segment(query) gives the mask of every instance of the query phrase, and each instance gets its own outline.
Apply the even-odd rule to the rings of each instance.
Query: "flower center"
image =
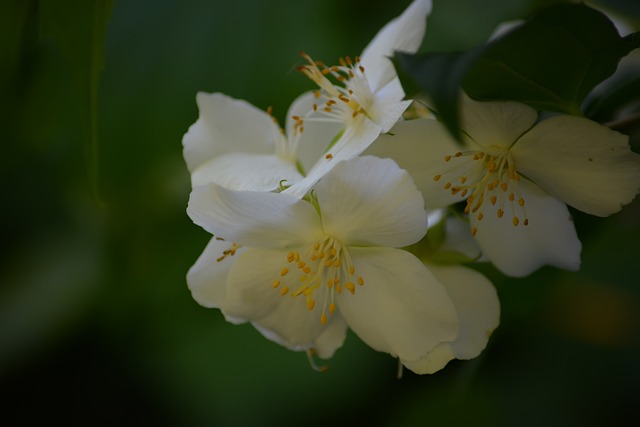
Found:
[[[499,206],[496,212],[497,218],[503,218],[507,209],[510,213],[513,226],[527,226],[529,222],[526,212],[524,199],[519,195],[519,182],[521,178],[516,169],[515,160],[508,149],[500,148],[472,150],[445,156],[443,160],[451,166],[443,172],[433,177],[435,181],[444,182],[443,188],[449,191],[453,195],[458,195],[463,198],[468,197],[464,213],[476,215],[478,222],[484,218],[484,207],[487,200],[493,206]],[[471,233],[475,236],[478,228],[473,227]]]
[[[356,56],[355,61],[348,56],[339,60],[340,65],[334,66],[327,66],[320,61],[314,61],[307,53],[301,52],[302,56],[309,62],[297,68],[317,84],[320,90],[315,93],[318,101],[322,96],[324,103],[317,103],[313,105],[313,112],[320,113],[319,117],[310,118],[306,116],[306,120],[340,122],[352,127],[360,125],[366,115],[375,121],[371,116],[375,98],[365,74],[365,69],[360,63],[360,58]],[[303,127],[303,119],[299,118],[298,126]]]
[[[287,255],[287,263],[281,270],[278,278],[272,282],[272,288],[279,288],[282,296],[289,295],[294,298],[304,296],[308,310],[312,311],[316,305],[316,292],[322,292],[321,296],[323,300],[322,309],[320,320],[322,324],[327,324],[327,309],[330,315],[335,312],[336,307],[335,300],[336,294],[342,293],[343,288],[347,289],[351,294],[355,294],[356,290],[355,284],[364,285],[364,280],[362,276],[357,276],[349,254],[345,247],[336,239],[331,236],[327,236],[321,240],[306,246],[300,251],[290,251]],[[295,284],[291,288],[282,282],[289,284]]]

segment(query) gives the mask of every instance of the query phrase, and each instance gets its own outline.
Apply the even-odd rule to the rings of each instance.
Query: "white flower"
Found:
[[[441,343],[455,342],[458,331],[457,312],[445,288],[414,255],[397,248],[413,244],[426,233],[427,220],[422,198],[408,174],[391,160],[363,157],[340,163],[314,187],[312,202],[286,194],[229,190],[215,184],[194,188],[187,210],[193,221],[210,232],[226,238],[226,242],[213,239],[188,276],[189,285],[195,298],[204,306],[219,307],[229,321],[238,323],[249,321],[268,338],[294,350],[316,350],[321,357],[330,357],[343,342],[347,325],[371,347],[397,357],[404,363],[418,363]]]
[[[463,147],[454,141],[440,123],[434,120],[417,120],[398,123],[392,132],[396,136],[383,136],[371,149],[370,153],[384,157],[389,156],[410,172],[424,196],[428,208],[442,207],[463,200],[467,200],[466,211],[469,215],[472,231],[486,256],[507,275],[524,276],[546,264],[572,270],[579,269],[581,246],[566,204],[589,214],[607,216],[620,210],[622,205],[629,203],[638,192],[640,184],[640,156],[630,151],[627,137],[585,118],[565,115],[558,115],[536,123],[538,116],[535,110],[523,104],[511,102],[476,102],[465,96],[462,101],[461,128],[464,138]]]
[[[426,29],[426,18],[431,9],[431,0],[416,0],[399,16],[383,27],[365,49],[360,57],[340,59],[340,65],[327,67],[320,62],[313,61],[307,54],[302,54],[309,63],[299,68],[321,88],[316,94],[318,99],[309,112],[298,117],[303,123],[318,122],[338,124],[344,130],[328,149],[324,156],[320,158],[304,179],[285,191],[300,198],[340,160],[347,160],[360,154],[382,133],[389,131],[412,101],[403,100],[405,95],[390,58],[395,51],[416,52],[421,43]]]
[[[199,110],[199,118],[189,129],[183,138],[184,156],[190,172],[193,187],[209,183],[216,183],[227,188],[238,190],[269,191],[277,189],[283,180],[289,185],[302,179],[302,171],[313,164],[321,154],[322,149],[337,131],[337,125],[333,129],[313,123],[308,124],[306,132],[299,121],[293,118],[309,110],[314,101],[313,93],[303,94],[292,103],[287,115],[286,131],[280,128],[274,118],[268,113],[260,110],[245,101],[237,100],[220,93],[211,94],[199,92],[196,99]],[[304,143],[300,145],[300,139],[304,131]]]

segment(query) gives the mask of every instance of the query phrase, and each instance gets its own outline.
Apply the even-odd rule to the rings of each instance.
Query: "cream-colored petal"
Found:
[[[297,276],[292,274],[281,275],[282,268],[291,267],[287,260],[287,250],[255,249],[251,248],[241,255],[229,272],[226,299],[222,309],[226,316],[248,320],[266,337],[292,350],[300,350],[314,347],[317,339],[327,327],[320,322],[322,306],[318,303],[312,310],[308,310],[304,295],[292,297],[292,293],[300,283]],[[281,282],[277,288],[272,287],[275,279]],[[281,293],[286,286],[291,290],[284,295]],[[331,345],[323,349],[329,352]]]
[[[523,210],[517,203],[511,204],[506,196],[494,206],[488,202],[484,203],[483,218],[479,221],[476,215],[471,215],[470,220],[472,226],[477,228],[476,239],[480,245],[484,254],[501,270],[508,275],[518,277],[526,276],[544,265],[549,265],[573,271],[579,269],[581,245],[576,233],[574,225],[566,205],[527,180],[523,178],[515,191],[525,202]],[[503,218],[498,218],[497,212],[501,207],[505,212]],[[514,215],[519,218],[519,226],[513,226]],[[522,225],[526,217],[529,222],[527,226]]]
[[[480,102],[473,100],[463,93],[461,99],[461,129],[478,144],[483,147],[494,147],[508,148],[525,132],[533,126],[538,116],[534,109],[524,104],[513,102]]]
[[[232,152],[242,152],[258,154],[274,154],[274,142],[280,137],[280,132],[278,127],[267,113],[242,100],[237,100],[220,93],[210,93],[199,92],[195,98],[199,109],[199,117],[183,137],[184,157],[188,167],[192,172],[201,165],[222,154]]]
[[[347,127],[342,135],[334,145],[329,149],[327,154],[320,157],[303,180],[286,189],[282,194],[288,194],[301,199],[319,180],[330,172],[336,164],[341,161],[351,159],[361,154],[380,135],[380,127],[369,119],[363,119],[359,126],[353,127]]]
[[[458,334],[458,317],[453,303],[443,286],[416,257],[406,251],[390,248],[349,248],[356,274],[361,275],[365,281],[362,286],[356,286],[354,295],[344,289],[337,299],[338,307],[350,328],[367,344],[378,351],[384,351],[403,360],[417,360],[444,341],[453,341]]]
[[[400,51],[412,53],[416,52],[422,43],[426,28],[426,19],[431,10],[431,0],[414,0],[411,4],[402,14],[385,25],[376,35],[364,50],[361,56],[361,64],[364,68],[370,85],[374,92],[378,90],[397,75],[389,58],[393,57],[394,51]]]
[[[423,194],[426,207],[430,209],[445,207],[462,200],[459,194],[452,197],[450,191],[444,189],[442,181],[434,181],[434,175],[442,174],[451,166],[444,161],[445,155],[451,155],[461,150],[459,146],[440,122],[432,119],[416,119],[418,120],[400,121],[391,129],[390,133],[381,135],[364,153],[374,155],[378,157],[394,159],[401,167],[409,172],[418,188]]]
[[[289,186],[303,178],[298,171],[295,164],[283,160],[272,154],[229,153],[217,156],[195,169],[191,177],[193,188],[214,182],[228,189],[246,191],[272,191],[278,189],[282,181],[286,181]]]
[[[640,156],[629,149],[628,137],[585,118],[565,115],[560,115],[544,120],[523,136],[512,149],[516,162],[517,170],[554,196],[577,209],[593,215],[607,216],[620,210],[622,206],[631,202],[640,189]]]
[[[187,211],[192,221],[214,235],[247,247],[280,248],[297,246],[317,240],[322,233],[319,217],[312,205],[289,195],[277,193],[229,190],[216,184],[209,184],[192,189]]]
[[[226,292],[226,280],[230,269],[238,257],[245,249],[243,248],[236,248],[231,242],[223,241],[213,237],[195,263],[189,270],[187,274],[187,283],[193,297],[200,305],[210,308],[218,308],[224,303]]]
[[[318,183],[315,188],[322,215],[323,227],[326,233],[338,237],[345,245],[402,247],[415,243],[425,235],[427,226],[427,218],[422,197],[408,173],[402,169],[391,159],[381,159],[371,156],[357,158],[338,164],[333,171]]]
[[[342,346],[346,338],[348,327],[345,321],[338,311],[331,316],[331,320],[327,325],[323,332],[315,340],[313,349],[314,349],[319,357],[325,359],[332,358],[336,350]]]

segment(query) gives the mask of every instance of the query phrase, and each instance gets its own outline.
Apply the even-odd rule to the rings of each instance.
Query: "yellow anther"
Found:
[[[351,282],[347,282],[346,281],[345,286],[353,295],[355,292],[355,285]]]
[[[500,184],[502,190],[506,192],[508,188],[508,185],[506,181],[505,181],[501,183],[501,186]]]
[[[491,204],[494,205],[497,203],[497,196],[493,195],[490,199]]]
[[[295,253],[293,252],[289,252],[287,255],[287,259],[289,263],[293,262],[294,261]]]
[[[333,263],[331,259],[327,259],[325,262],[325,266],[328,267],[330,267]]]
[[[299,261],[297,265],[299,269],[301,269],[305,267],[306,265],[304,261]]]
[[[335,287],[335,289],[337,293],[341,293],[342,290],[342,286],[340,284],[336,284]]]
[[[445,163],[446,162],[447,162],[451,160],[452,156],[448,155],[444,156]]]
[[[285,267],[284,269],[283,267],[280,273],[280,276],[285,276],[289,272],[288,268]]]
[[[525,202],[523,198],[520,198],[518,201],[518,205],[522,207],[523,205],[524,207]]]
[[[272,287],[275,288],[279,287],[281,282],[278,280],[274,280],[272,283]]]
[[[478,213],[477,218],[478,220],[482,220],[484,217],[483,213]]]
[[[436,174],[433,178],[434,181],[438,181],[440,180],[442,176],[439,173],[437,176]]]
[[[325,325],[327,322],[327,318],[325,314],[326,313],[322,313],[320,320],[323,325]]]
[[[471,231],[472,235],[472,236],[476,236],[477,232],[477,227],[472,227]]]
[[[311,299],[310,299],[308,300],[307,301],[307,308],[310,312],[315,306],[315,301]]]
[[[452,184],[449,182],[447,182],[444,186],[445,189],[447,189],[451,188]]]
[[[280,293],[281,293],[282,296],[286,295],[288,293],[289,289],[289,288],[285,286],[285,287],[282,288]]]
[[[309,274],[311,273],[311,268],[308,266],[306,266],[303,270],[304,273]]]
[[[335,259],[333,262],[333,266],[337,268],[340,266],[340,263],[338,259]]]
[[[467,178],[463,176],[462,175],[459,179],[460,183],[463,184],[467,181]]]
[[[512,222],[514,226],[518,226],[519,222],[519,218],[514,216],[512,220]]]
[[[329,306],[329,311],[330,313],[334,313],[336,308],[336,304],[335,303],[331,303]]]
[[[333,158],[333,155],[330,153],[329,153],[325,155],[325,159],[329,160]]]
[[[497,212],[497,216],[498,218],[502,218],[504,214],[504,210],[500,208],[499,208]]]
[[[327,286],[330,288],[332,288],[333,284],[333,280],[330,278],[328,279],[327,280]]]
[[[364,285],[364,280],[362,276],[359,276],[357,279],[358,286],[359,285],[361,286]]]
[[[457,152],[453,155],[456,157],[460,157],[464,154],[461,152]]]
[[[353,275],[355,271],[355,268],[352,264],[349,268],[349,274]]]
[[[335,247],[331,247],[330,251],[330,255],[333,256],[335,256],[337,253],[337,251]]]
[[[510,193],[509,195],[509,199],[512,203],[515,199],[515,195],[514,193]]]

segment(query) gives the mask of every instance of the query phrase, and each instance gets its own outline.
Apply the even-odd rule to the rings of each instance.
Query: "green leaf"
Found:
[[[99,203],[98,178],[98,150],[97,105],[99,78],[103,65],[105,36],[113,0],[40,0],[39,4],[41,29],[43,35],[51,38],[55,46],[66,63],[80,104],[80,122],[86,142],[88,176],[96,199]]]
[[[523,25],[491,43],[480,58],[473,64],[463,82],[463,86],[470,96],[477,99],[504,99],[522,102],[540,110],[558,111],[577,115],[581,115],[581,106],[587,94],[598,84],[613,74],[620,59],[639,46],[640,40],[637,33],[621,39],[612,22],[603,14],[582,4],[559,4],[543,10]]]
[[[482,52],[483,46],[465,53],[424,53],[415,55],[397,52],[394,58],[394,63],[405,91],[409,97],[415,95],[419,90],[427,94],[429,103],[435,108],[437,116],[447,127],[450,132],[458,139],[460,131],[458,121],[457,101],[460,89],[460,84],[470,66]]]
[[[523,24],[497,39],[465,52],[430,53],[413,55],[396,53],[396,67],[405,70],[400,73],[401,82],[408,88],[410,79],[423,91],[440,118],[455,137],[459,137],[458,120],[458,97],[461,86],[473,98],[481,100],[510,100],[525,103],[539,110],[556,111],[580,115],[582,102],[592,89],[615,72],[618,62],[632,50],[640,46],[640,34],[636,33],[623,38],[619,36],[613,24],[605,15],[582,4],[559,3],[541,10]]]

